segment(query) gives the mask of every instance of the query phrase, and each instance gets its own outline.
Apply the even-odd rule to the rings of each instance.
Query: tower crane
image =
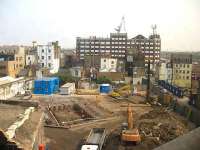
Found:
[[[119,27],[118,25],[116,29],[115,27],[115,31],[117,31],[117,33],[120,33],[122,29],[122,26],[125,33],[126,32],[125,23],[125,17],[124,16],[122,17]]]

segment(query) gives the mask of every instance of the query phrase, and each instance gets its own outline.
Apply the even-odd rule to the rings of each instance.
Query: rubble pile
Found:
[[[185,133],[189,132],[188,131],[187,125],[179,120],[178,120],[171,114],[166,109],[162,108],[157,108],[145,114],[140,117],[138,126],[142,139],[142,141],[146,141],[143,143],[147,143],[152,147],[160,145],[174,139],[179,136],[184,134]]]

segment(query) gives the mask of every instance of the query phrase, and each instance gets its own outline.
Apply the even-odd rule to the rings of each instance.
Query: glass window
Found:
[[[44,56],[42,56],[42,59],[44,59]]]
[[[44,49],[42,49],[42,53],[44,53]]]

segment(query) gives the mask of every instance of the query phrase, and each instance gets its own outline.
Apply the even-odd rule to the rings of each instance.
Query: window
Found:
[[[51,49],[49,49],[48,52],[51,53]]]
[[[48,67],[51,67],[51,63],[48,63]]]
[[[111,61],[111,64],[114,64],[114,61]]]
[[[30,60],[30,57],[28,57],[28,60]]]
[[[191,71],[187,71],[187,74],[191,73],[189,72]]]
[[[185,68],[185,64],[183,64],[183,68]]]
[[[106,62],[106,59],[104,59],[104,62]]]
[[[184,75],[185,74],[185,70],[183,70]]]
[[[42,59],[44,59],[44,56],[42,56]]]
[[[178,70],[176,70],[176,73],[178,73]]]
[[[187,76],[186,79],[189,79],[189,76]]]
[[[51,56],[48,56],[48,59],[51,59]]]
[[[44,49],[42,49],[42,53],[44,53]]]
[[[189,68],[189,64],[188,63],[187,68]]]
[[[180,73],[183,71],[179,70],[179,74]]]
[[[44,67],[44,63],[42,63],[42,67]]]
[[[78,72],[79,74],[78,70],[75,70],[75,76],[78,76]]]

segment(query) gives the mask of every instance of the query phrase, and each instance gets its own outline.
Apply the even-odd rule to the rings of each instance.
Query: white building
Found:
[[[51,42],[46,45],[37,45],[38,62],[40,64],[42,68],[45,68],[49,70],[49,72],[53,74],[53,73],[57,73],[59,69],[60,65],[60,47],[58,46],[58,42]]]
[[[36,62],[35,54],[27,54],[26,57],[26,66],[29,66],[35,64]]]
[[[81,78],[82,76],[83,68],[78,66],[70,68],[70,70],[72,77],[74,77]]]
[[[111,58],[101,58],[100,70],[98,71],[103,72],[116,72],[117,68],[117,59]]]
[[[172,67],[170,62],[162,61],[160,62],[159,73],[159,80],[164,80],[170,83],[171,83],[172,79]]]
[[[29,81],[24,79],[24,77],[17,78],[9,77],[11,76],[8,76],[0,78],[0,98],[1,100],[5,100],[13,97],[17,95],[18,94],[24,94],[26,90],[31,89],[32,89],[33,84],[32,80]]]

